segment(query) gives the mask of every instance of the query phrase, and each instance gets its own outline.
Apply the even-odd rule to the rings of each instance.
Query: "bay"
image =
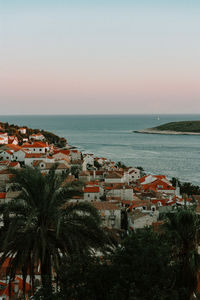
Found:
[[[166,174],[169,178],[176,177],[183,181],[189,181],[194,183],[200,185],[200,166],[199,162],[200,158],[200,136],[168,135],[156,135],[135,133],[132,131],[157,126],[169,122],[175,121],[194,120],[200,120],[200,115],[159,115],[159,119],[157,115],[11,115],[0,116],[0,121],[22,126],[25,125],[29,127],[47,130],[64,137],[67,138],[69,144],[77,147],[84,152],[93,153],[97,156],[106,157],[117,162],[121,161],[129,166],[142,166],[148,172],[154,174]]]

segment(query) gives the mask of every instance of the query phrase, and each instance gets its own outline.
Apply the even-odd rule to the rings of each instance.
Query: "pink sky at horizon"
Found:
[[[125,7],[114,7],[109,10],[103,4],[100,10],[96,8],[81,10],[78,6],[53,9],[38,11],[36,9],[24,12],[16,9],[0,10],[0,92],[1,114],[52,113],[88,114],[119,113],[200,113],[200,42],[198,37],[200,33],[199,5],[193,9],[173,10],[173,6],[169,9],[151,9],[147,10],[133,6],[132,10]]]

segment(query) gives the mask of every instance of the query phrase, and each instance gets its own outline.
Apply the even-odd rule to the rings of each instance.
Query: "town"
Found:
[[[152,226],[156,229],[162,222],[159,216],[175,210],[179,207],[184,206],[189,206],[196,204],[197,214],[199,209],[198,201],[198,197],[187,195],[181,195],[178,183],[174,187],[168,178],[163,174],[145,174],[141,167],[127,166],[120,162],[115,162],[103,157],[95,157],[95,155],[90,153],[83,153],[74,147],[69,145],[65,139],[62,139],[62,148],[57,144],[53,143],[40,131],[34,132],[25,127],[15,127],[15,135],[8,124],[5,128],[5,123],[1,123],[0,132],[0,204],[8,203],[18,195],[18,192],[10,190],[10,180],[13,168],[18,170],[27,166],[39,169],[42,175],[48,174],[54,165],[56,165],[56,173],[61,175],[64,181],[69,183],[76,182],[80,182],[82,187],[82,191],[81,195],[76,195],[71,198],[69,202],[76,203],[88,202],[97,209],[102,221],[102,226],[116,231],[121,234],[128,231],[133,231],[137,229]],[[9,258],[3,264],[1,268],[1,273],[0,284],[5,285],[0,292],[0,296],[5,297],[4,299],[9,296],[8,287],[5,283],[6,270]],[[17,289],[22,289],[22,278],[19,273],[17,277],[18,283]]]
[[[192,197],[183,197],[178,186],[174,187],[165,175],[154,175],[150,174],[144,175],[141,169],[133,166],[127,167],[119,162],[117,163],[103,157],[95,157],[94,154],[87,153],[83,153],[71,146],[66,142],[65,146],[61,148],[49,143],[41,133],[27,135],[27,128],[18,128],[21,135],[27,136],[23,138],[20,146],[17,136],[8,134],[4,128],[0,127],[0,187],[1,191],[0,195],[1,203],[10,201],[13,195],[8,192],[9,188],[10,168],[14,168],[18,169],[25,166],[36,167],[40,169],[43,174],[48,173],[54,164],[57,164],[56,172],[65,176],[68,181],[79,181],[83,183],[83,195],[75,197],[71,201],[78,202],[87,201],[94,205],[101,215],[103,224],[105,226],[121,229],[121,218],[125,213],[127,216],[128,225],[127,229],[133,229],[140,228],[151,225],[157,222],[159,218],[159,213],[163,213],[185,204],[191,205]]]

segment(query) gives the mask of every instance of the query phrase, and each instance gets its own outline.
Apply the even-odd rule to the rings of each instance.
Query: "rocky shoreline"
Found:
[[[197,132],[184,132],[176,131],[160,130],[156,130],[149,128],[151,129],[146,128],[148,129],[136,130],[132,132],[137,133],[150,134],[154,134],[171,135],[200,135],[200,131],[199,133]]]

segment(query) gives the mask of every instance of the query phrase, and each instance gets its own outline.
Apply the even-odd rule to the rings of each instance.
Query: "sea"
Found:
[[[78,115],[8,115],[0,116],[0,121],[22,126],[25,125],[29,127],[47,130],[66,138],[69,144],[75,146],[84,153],[92,153],[96,156],[101,157],[105,157],[116,162],[120,161],[129,166],[142,166],[146,173],[157,174],[164,174],[170,179],[177,176],[182,182],[192,182],[193,184],[200,185],[200,136],[142,134],[133,132],[133,131],[157,126],[167,122],[191,120],[200,120],[200,115],[177,115],[172,115]]]

